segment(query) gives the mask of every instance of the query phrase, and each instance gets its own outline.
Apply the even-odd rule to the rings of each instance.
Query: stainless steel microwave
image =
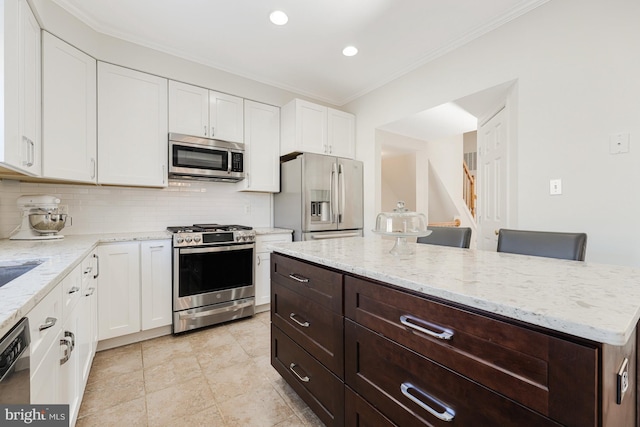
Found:
[[[244,165],[244,144],[211,139],[174,133],[169,133],[169,178],[178,179],[194,179],[216,181],[236,182],[245,179]]]

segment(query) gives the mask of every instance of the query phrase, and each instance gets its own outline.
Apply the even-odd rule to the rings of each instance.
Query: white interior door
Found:
[[[478,249],[495,251],[497,247],[498,230],[507,226],[508,193],[507,189],[508,171],[508,128],[505,107],[478,128],[478,212],[479,223],[478,230]]]

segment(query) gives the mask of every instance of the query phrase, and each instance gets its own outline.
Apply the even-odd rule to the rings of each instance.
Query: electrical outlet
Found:
[[[562,184],[561,179],[551,179],[550,182],[550,195],[561,195],[562,193]]]
[[[628,390],[630,381],[629,374],[629,369],[628,358],[625,358],[622,363],[620,368],[616,376],[617,378],[617,383],[616,402],[619,406],[621,404],[626,391]]]
[[[251,212],[251,206],[250,204],[246,204],[244,207],[244,213],[246,214],[250,214]]]
[[[629,152],[630,142],[630,133],[619,133],[610,135],[609,146],[610,154],[620,154]]]

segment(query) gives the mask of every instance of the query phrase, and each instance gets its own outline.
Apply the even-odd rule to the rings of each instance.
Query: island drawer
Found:
[[[272,324],[271,329],[271,364],[314,412],[326,426],[338,427],[344,425],[344,383],[334,375],[302,348],[293,341],[277,327]]]
[[[274,252],[271,257],[271,280],[279,283],[284,286],[301,295],[311,299],[324,307],[336,313],[342,314],[343,306],[342,289],[343,279],[343,275],[312,264],[293,259]]]
[[[345,320],[346,359],[345,374],[347,384],[394,423],[409,426],[425,425],[434,426],[446,425],[451,426],[556,426],[561,425],[456,373],[353,322]]]
[[[597,424],[598,356],[597,348],[575,343],[482,315],[461,309],[366,280],[348,276],[345,280],[345,315],[354,321],[450,369],[563,424],[584,426]]]
[[[271,306],[272,322],[298,344],[342,379],[344,374],[343,353],[343,316],[327,309],[308,298],[302,296],[275,281],[272,286]]]
[[[383,415],[355,392],[348,387],[345,387],[345,425],[351,427],[395,427],[396,425]]]

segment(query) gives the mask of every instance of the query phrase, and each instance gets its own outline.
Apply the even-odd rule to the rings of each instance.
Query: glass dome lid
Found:
[[[383,212],[379,214],[376,219],[376,228],[372,231],[377,234],[391,236],[395,237],[396,242],[389,252],[393,255],[400,258],[409,258],[414,252],[413,247],[416,243],[407,243],[407,237],[418,237],[427,236],[432,233],[427,228],[427,220],[425,215],[420,213],[410,211],[406,209],[403,201],[399,201],[393,212]]]
[[[376,219],[376,227],[373,232],[380,234],[409,237],[416,237],[425,236],[431,233],[427,229],[427,220],[425,214],[410,211],[406,208],[403,201],[399,201],[396,208],[391,212],[383,212],[379,214]]]

